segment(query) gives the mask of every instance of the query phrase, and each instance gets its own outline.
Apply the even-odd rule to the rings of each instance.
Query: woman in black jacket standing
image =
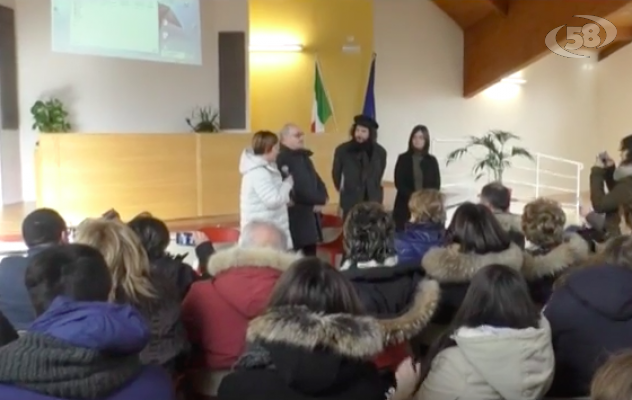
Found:
[[[436,158],[429,153],[430,139],[428,128],[423,125],[416,125],[409,136],[408,149],[405,153],[400,154],[397,160],[394,173],[394,181],[397,192],[393,212],[393,217],[398,231],[403,230],[410,217],[408,206],[409,200],[413,192],[422,189],[440,189],[441,185],[441,180],[439,166]]]

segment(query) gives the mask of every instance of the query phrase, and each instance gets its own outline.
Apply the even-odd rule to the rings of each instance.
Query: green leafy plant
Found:
[[[446,164],[446,166],[460,159],[466,154],[471,154],[472,149],[479,148],[485,149],[486,153],[483,157],[477,158],[473,170],[476,180],[487,174],[491,174],[496,181],[502,182],[504,172],[511,167],[511,159],[515,157],[525,157],[532,161],[535,159],[530,152],[523,147],[511,146],[507,143],[512,140],[520,140],[520,137],[509,132],[498,130],[493,130],[481,137],[469,136],[468,143],[464,146],[455,150],[448,154]]]
[[[190,117],[186,118],[186,122],[194,132],[201,133],[215,133],[219,132],[220,125],[219,124],[219,111],[211,106],[205,107],[198,107],[194,109]]]
[[[51,133],[63,133],[71,131],[71,125],[68,119],[69,114],[62,101],[56,98],[51,98],[47,100],[39,100],[35,102],[31,108],[31,112],[34,122],[31,129],[36,129],[40,132]]]

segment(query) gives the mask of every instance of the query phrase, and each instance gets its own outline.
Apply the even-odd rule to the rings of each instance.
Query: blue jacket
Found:
[[[0,399],[25,400],[99,399],[108,400],[135,400],[139,399],[174,400],[175,396],[170,376],[158,366],[141,366],[137,355],[149,342],[149,331],[143,318],[136,310],[128,306],[97,302],[75,302],[62,298],[57,298],[45,313],[36,320],[28,331],[18,339],[0,349],[0,383]]]
[[[550,323],[556,364],[554,380],[547,397],[577,397],[588,396],[590,384],[595,371],[610,355],[632,347],[632,272],[630,268],[614,266],[596,266],[583,269],[573,273],[562,286],[556,290],[544,310],[544,314]]]
[[[421,261],[426,252],[433,247],[444,246],[445,227],[439,224],[425,223],[416,224],[408,223],[404,232],[399,232],[396,236],[395,242],[399,263],[406,265],[421,265]]]
[[[31,258],[40,251],[43,247],[36,247],[28,250],[26,257],[22,256],[12,256],[6,257],[0,261],[0,310],[17,331],[26,330],[35,319],[35,313],[27,290],[25,284],[25,272]]]

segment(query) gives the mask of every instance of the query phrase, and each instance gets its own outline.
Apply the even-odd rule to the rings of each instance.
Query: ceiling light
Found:
[[[303,46],[300,44],[253,44],[249,46],[249,51],[254,52],[299,52],[303,51]]]

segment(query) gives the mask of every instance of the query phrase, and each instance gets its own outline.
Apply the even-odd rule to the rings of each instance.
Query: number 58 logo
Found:
[[[575,15],[574,17],[584,18],[596,22],[594,23],[588,23],[580,27],[574,27],[563,25],[551,30],[547,35],[545,39],[546,46],[554,53],[561,56],[569,58],[588,58],[591,56],[574,53],[568,50],[577,50],[583,47],[592,48],[601,48],[613,42],[617,34],[617,30],[616,26],[605,18],[589,15]],[[566,26],[566,38],[569,42],[562,48],[557,41],[557,33]],[[606,36],[603,42],[600,36],[601,26],[605,30]]]

